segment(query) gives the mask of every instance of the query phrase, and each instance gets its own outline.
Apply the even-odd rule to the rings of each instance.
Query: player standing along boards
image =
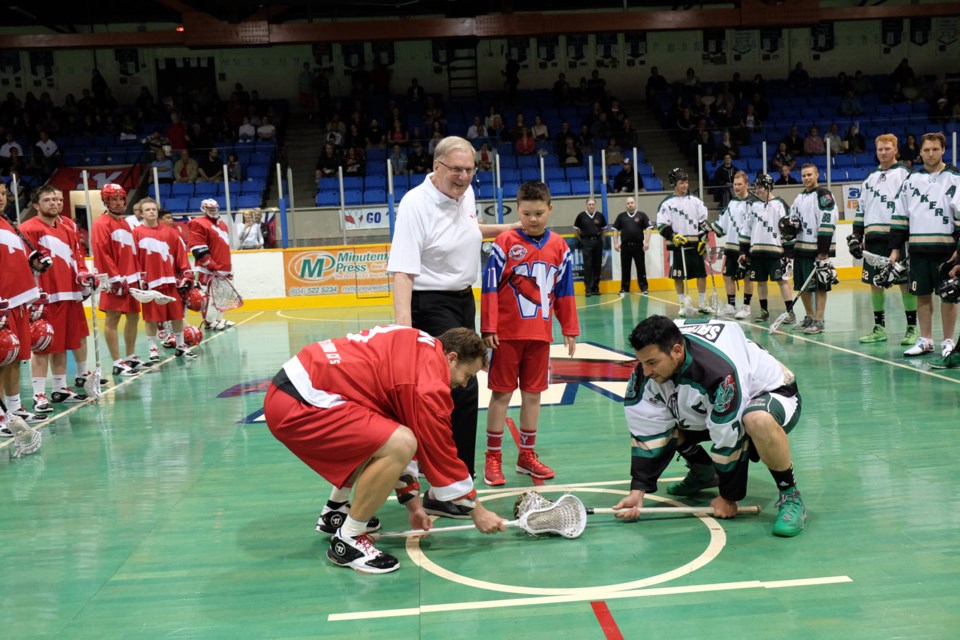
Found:
[[[745,172],[739,170],[733,177],[733,195],[712,226],[719,242],[723,240],[723,262],[722,275],[726,290],[727,302],[718,312],[718,317],[734,317],[738,319],[745,319],[750,317],[750,308],[754,287],[753,281],[748,278],[743,278],[744,288],[743,302],[739,310],[736,306],[736,292],[740,271],[739,261],[741,232],[754,198],[749,192],[749,180]]]
[[[746,496],[749,461],[761,461],[767,466],[779,490],[778,516],[773,527],[774,535],[788,537],[799,535],[805,526],[806,512],[796,485],[787,434],[798,424],[802,404],[794,374],[765,350],[749,340],[738,323],[726,321],[675,321],[657,315],[648,317],[636,326],[629,339],[639,362],[628,383],[624,401],[627,426],[632,437],[630,493],[614,507],[625,510],[616,517],[631,519],[640,516],[644,494],[656,491],[657,481],[677,451],[695,471],[705,467],[717,474],[702,486],[719,486],[719,495],[710,502],[717,518],[731,518],[737,514],[737,502]],[[709,455],[698,443],[710,441]]]
[[[697,310],[703,314],[715,313],[715,309],[708,305],[705,298],[706,286],[706,271],[703,258],[706,248],[705,234],[708,229],[707,210],[702,200],[689,194],[689,176],[683,169],[674,168],[667,177],[674,193],[661,202],[657,214],[657,224],[659,232],[671,250],[671,262],[670,275],[674,280],[681,309],[679,313],[681,317],[695,315]],[[685,294],[687,280],[692,277],[696,279],[699,301],[698,309],[694,308],[691,297]]]
[[[417,329],[393,325],[309,344],[283,366],[269,386],[264,405],[266,422],[274,436],[316,472],[335,486],[320,521],[333,532],[327,556],[334,564],[364,573],[389,573],[399,568],[398,559],[377,549],[368,534],[380,526],[374,515],[393,490],[409,513],[410,524],[417,529],[429,529],[432,524],[420,501],[418,467],[428,480],[437,499],[457,505],[483,534],[505,530],[502,518],[481,505],[466,465],[458,459],[451,431],[452,389],[464,387],[487,362],[482,338],[467,328],[454,328],[435,338]]]
[[[101,199],[107,211],[93,223],[92,242],[95,267],[98,273],[107,275],[107,289],[99,297],[100,310],[105,313],[104,336],[113,361],[113,376],[132,376],[148,366],[135,353],[136,342],[141,305],[131,296],[129,289],[139,285],[139,272],[136,262],[136,252],[131,229],[123,216],[126,208],[126,191],[119,184],[109,183],[101,188]],[[125,359],[120,355],[118,329],[121,316],[125,318],[124,333]]]
[[[787,315],[786,321],[792,323],[796,321],[793,311],[793,295],[789,281],[784,279],[785,244],[780,235],[780,221],[786,217],[786,204],[782,199],[773,196],[774,182],[771,176],[765,174],[757,177],[755,184],[756,199],[751,205],[743,224],[740,239],[741,262],[747,266],[750,280],[756,283],[761,313],[754,319],[759,322],[765,322],[769,319],[768,298],[768,280],[777,283],[786,308]]]
[[[909,241],[910,275],[910,292],[916,296],[920,337],[914,346],[904,352],[907,357],[927,355],[935,350],[932,336],[933,294],[942,281],[946,279],[949,269],[940,268],[955,255],[960,216],[958,194],[960,183],[960,170],[942,161],[947,141],[942,133],[927,133],[921,137],[921,153],[923,167],[913,172],[904,180],[897,198],[891,223],[890,256],[891,265],[896,264],[905,251],[905,244]],[[946,367],[953,363],[950,357],[955,347],[954,334],[957,315],[957,305],[943,300],[940,306],[943,338],[939,365]]]
[[[189,249],[194,257],[200,283],[209,287],[205,306],[201,313],[204,319],[204,328],[221,331],[232,327],[236,324],[222,317],[221,313],[210,300],[209,285],[214,277],[233,278],[228,228],[220,218],[218,201],[211,198],[201,201],[201,210],[204,215],[191,218],[188,225],[189,231]]]
[[[541,479],[554,478],[554,471],[538,459],[535,448],[540,411],[540,395],[548,389],[550,349],[554,313],[560,322],[564,345],[572,358],[579,329],[573,287],[573,265],[568,245],[560,236],[551,232],[547,226],[553,207],[548,185],[533,180],[520,185],[517,196],[517,208],[522,229],[502,232],[495,240],[482,277],[481,333],[487,347],[493,350],[489,370],[488,386],[492,393],[487,416],[487,446],[484,481],[489,486],[505,485],[501,453],[506,416],[513,393],[519,385],[521,394],[519,454],[515,468],[517,472]]]
[[[158,340],[158,323],[171,322],[176,342],[175,357],[194,360],[197,356],[184,342],[184,307],[178,289],[193,285],[193,274],[182,243],[175,231],[159,223],[157,202],[150,198],[146,198],[140,201],[143,222],[133,230],[133,235],[137,248],[138,266],[144,277],[147,288],[173,298],[170,303],[143,302],[143,315],[145,322],[151,362],[160,360]]]
[[[888,133],[876,137],[876,152],[879,165],[866,176],[861,187],[861,195],[853,226],[853,234],[847,238],[848,246],[853,257],[859,259],[863,257],[863,251],[885,256],[889,254],[891,224],[896,199],[902,184],[911,171],[905,165],[897,161],[898,140],[896,136]],[[874,319],[873,331],[859,338],[860,343],[887,342],[884,289],[873,282],[879,272],[879,268],[864,261],[861,280],[871,286],[871,303]],[[906,346],[915,344],[919,336],[917,328],[917,298],[910,294],[906,274],[899,284],[907,322],[906,332],[899,344]]]

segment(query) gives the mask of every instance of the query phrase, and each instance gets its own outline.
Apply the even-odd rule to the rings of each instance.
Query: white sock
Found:
[[[698,295],[699,303],[701,307],[705,306],[705,293],[699,293]]]
[[[181,348],[182,349],[187,347],[184,336],[184,332],[182,331],[175,334],[176,338],[176,344],[177,348]]]
[[[367,522],[363,521],[355,520],[352,516],[348,515],[341,526],[340,531],[341,536],[344,537],[355,538],[365,533],[366,533]]]
[[[114,365],[117,366],[122,366],[124,363],[123,359],[118,359],[114,361]]]
[[[31,378],[34,396],[40,395],[45,393],[45,386],[46,380],[45,376],[43,377],[33,377]]]
[[[151,336],[147,336],[148,345],[150,349],[153,349],[157,348],[156,340],[156,336]]]
[[[334,487],[331,491],[329,499],[330,502],[341,503],[349,502],[352,488],[350,487]]]
[[[67,377],[64,373],[64,375],[54,375],[52,379],[53,379],[53,390],[58,391],[67,389]]]
[[[679,294],[678,295],[678,300],[681,307],[684,307],[685,303],[685,297],[687,297],[683,294],[681,293]]]
[[[4,395],[4,402],[7,407],[8,413],[13,413],[22,409],[20,394],[15,395],[11,396]]]

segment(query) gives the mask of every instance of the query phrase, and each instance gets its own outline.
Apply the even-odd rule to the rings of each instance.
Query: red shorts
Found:
[[[105,312],[110,311],[124,313],[140,312],[140,303],[130,295],[118,296],[109,292],[102,292],[99,296],[99,306],[100,310]]]
[[[180,320],[184,318],[184,308],[180,294],[174,284],[165,284],[152,289],[175,299],[167,304],[161,304],[153,302],[148,302],[142,303],[142,316],[145,321],[154,322],[162,322],[174,320]]]
[[[27,361],[31,359],[31,347],[32,341],[30,329],[30,313],[26,304],[7,310],[6,323],[17,337],[20,343],[18,357],[18,361]]]
[[[84,339],[90,334],[84,309],[81,302],[68,300],[47,304],[44,308],[44,315],[54,329],[54,335],[48,353],[64,353],[68,350],[74,350],[80,348]]]
[[[346,486],[353,473],[370,459],[399,426],[396,422],[350,401],[329,409],[325,409],[303,403],[271,384],[264,400],[264,415],[268,426],[275,437],[306,464],[336,487]]]
[[[493,350],[488,372],[488,389],[498,392],[512,392],[518,388],[527,392],[542,392],[548,389],[549,361],[550,343],[543,341],[521,340],[500,340],[498,348]]]

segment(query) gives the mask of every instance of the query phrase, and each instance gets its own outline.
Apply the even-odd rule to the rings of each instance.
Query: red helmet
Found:
[[[109,212],[115,215],[120,215],[125,211],[126,203],[126,198],[127,192],[121,185],[114,183],[107,183],[101,189],[101,199]]]
[[[190,287],[182,297],[185,305],[188,309],[196,312],[200,312],[206,297],[202,290],[198,287]]]
[[[30,323],[31,341],[31,350],[35,353],[42,354],[51,346],[54,335],[54,327],[44,318],[42,317]]]
[[[17,360],[19,356],[20,342],[16,335],[8,326],[5,325],[0,328],[0,367],[4,367],[13,363]]]
[[[203,339],[203,334],[202,329],[198,326],[186,325],[184,328],[184,341],[189,346],[198,346]]]

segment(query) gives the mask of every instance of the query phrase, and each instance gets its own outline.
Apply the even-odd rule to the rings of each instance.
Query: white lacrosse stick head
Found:
[[[582,502],[575,496],[571,494],[565,494],[552,504],[532,509],[519,517],[517,524],[531,535],[554,534],[572,539],[580,536],[584,531],[587,520],[586,510]]]
[[[8,427],[13,434],[15,445],[14,457],[19,457],[32,454],[40,449],[42,442],[42,436],[40,432],[28,426],[26,422],[18,416],[8,416]]]
[[[100,382],[101,378],[101,369],[98,365],[95,370],[86,377],[84,381],[83,388],[87,396],[94,399],[97,402],[102,395]]]

